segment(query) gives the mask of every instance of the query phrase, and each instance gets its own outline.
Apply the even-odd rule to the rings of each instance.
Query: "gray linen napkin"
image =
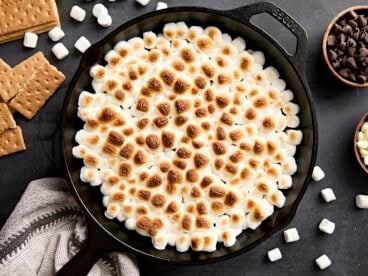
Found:
[[[71,193],[65,180],[58,178],[46,178],[31,182],[22,196],[19,202],[0,232],[0,275],[17,275],[21,276],[44,275],[53,275],[70,259],[79,251],[86,237],[86,228],[83,213]],[[121,253],[112,253],[100,259],[89,272],[88,276],[101,275],[140,275],[133,255]]]

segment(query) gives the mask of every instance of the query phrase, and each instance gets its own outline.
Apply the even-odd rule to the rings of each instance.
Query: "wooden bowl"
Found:
[[[322,42],[322,48],[324,60],[332,74],[340,81],[345,84],[352,87],[362,88],[363,87],[368,87],[368,81],[364,83],[359,83],[350,81],[344,78],[337,73],[331,64],[328,58],[327,51],[327,39],[329,35],[334,24],[344,15],[352,10],[358,13],[360,12],[358,11],[364,10],[368,11],[368,5],[360,5],[358,6],[354,6],[344,10],[337,14],[330,23],[327,28],[324,34]]]
[[[356,158],[363,170],[368,174],[368,166],[365,165],[363,159],[360,154],[357,145],[358,138],[358,134],[361,129],[362,125],[366,122],[368,122],[368,112],[363,115],[363,116],[360,120],[355,130],[354,139],[354,150]]]

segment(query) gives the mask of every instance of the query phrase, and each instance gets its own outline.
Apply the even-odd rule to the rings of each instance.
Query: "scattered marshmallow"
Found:
[[[73,6],[70,12],[70,16],[75,20],[79,22],[85,21],[84,20],[86,16],[86,11],[78,6],[76,5],[74,6]]]
[[[149,0],[136,0],[136,2],[143,6],[145,6],[151,1]]]
[[[99,18],[100,17],[108,14],[108,10],[103,4],[99,3],[99,4],[94,5],[92,12],[93,15],[97,18]]]
[[[49,38],[53,41],[56,42],[60,40],[65,37],[65,34],[63,30],[59,27],[54,27],[56,28],[51,29],[48,33]]]
[[[365,209],[368,208],[368,195],[357,195],[355,199],[356,205],[359,208]]]
[[[336,197],[333,190],[330,188],[326,188],[321,190],[321,194],[322,198],[326,201],[324,202],[328,202],[336,200]]]
[[[318,166],[315,166],[313,170],[312,177],[313,180],[317,182],[322,180],[325,176],[325,174],[323,170]]]
[[[31,48],[36,48],[38,40],[38,35],[34,33],[30,32],[26,32],[24,36],[24,40],[23,43],[24,47]]]
[[[56,44],[51,49],[53,53],[56,57],[56,58],[60,60],[64,59],[68,54],[69,56],[69,50],[65,47],[63,43],[60,42]]]
[[[279,248],[275,248],[273,249],[268,251],[267,253],[268,257],[271,262],[274,262],[281,259],[282,257],[281,250],[280,252]]]
[[[156,8],[156,10],[160,10],[165,9],[168,7],[167,3],[163,2],[158,2]]]
[[[319,229],[323,232],[327,233],[328,234],[332,234],[334,232],[335,228],[335,223],[325,218],[323,218],[320,223],[319,225]]]
[[[295,242],[299,240],[300,238],[298,232],[296,228],[291,228],[284,231],[284,238],[287,243]]]
[[[319,268],[323,270],[324,269],[330,266],[331,265],[331,261],[328,257],[327,255],[322,255],[315,260],[315,261]]]
[[[97,18],[98,24],[102,26],[103,27],[107,27],[111,26],[112,22],[112,19],[110,15],[108,14],[104,14],[106,15],[103,15]]]
[[[84,53],[91,45],[90,41],[86,38],[86,37],[82,36],[75,42],[74,47],[80,51],[82,53]]]

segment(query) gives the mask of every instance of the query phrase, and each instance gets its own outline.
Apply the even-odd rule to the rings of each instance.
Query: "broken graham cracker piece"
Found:
[[[21,127],[17,126],[13,129],[10,129],[1,134],[0,135],[0,157],[3,156],[20,151],[25,150],[26,148],[23,138]]]
[[[23,37],[24,33],[32,29],[32,32],[39,33],[44,32],[56,26],[60,25],[59,17],[55,0],[35,0],[31,1],[27,0],[0,0],[0,43],[17,39]]]
[[[14,109],[20,113],[28,119],[31,119],[45,103],[53,94],[64,80],[65,80],[65,76],[53,66],[47,62],[43,67],[39,69],[32,79],[28,81],[21,91],[17,95],[10,103],[10,107]]]
[[[9,129],[12,129],[16,127],[16,123],[11,112],[8,107],[7,104],[3,103],[0,103],[0,134],[4,132]]]
[[[0,78],[5,74],[9,72],[11,69],[11,68],[5,61],[0,58]],[[1,82],[1,78],[0,80]]]
[[[12,70],[8,70],[4,75],[0,75],[0,96],[3,100],[3,101],[7,102],[19,93],[22,89],[33,76],[39,71],[41,67],[48,63],[42,52],[38,52],[14,67]]]

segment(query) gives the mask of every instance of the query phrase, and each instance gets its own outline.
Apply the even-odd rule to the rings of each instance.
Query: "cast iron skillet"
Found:
[[[306,54],[307,48],[307,35],[300,25],[286,13],[272,3],[260,2],[247,6],[225,11],[220,11],[206,8],[190,7],[171,8],[149,13],[132,20],[118,28],[105,38],[91,47],[83,57],[79,68],[70,85],[64,104],[64,110],[61,125],[61,138],[66,171],[70,184],[74,191],[77,199],[85,211],[88,224],[88,239],[83,249],[60,271],[60,275],[85,275],[98,258],[106,252],[119,251],[124,251],[151,258],[156,260],[179,264],[203,264],[222,260],[236,256],[256,246],[281,228],[286,226],[294,216],[298,205],[307,187],[315,161],[317,148],[317,126],[309,89],[305,77]],[[104,56],[118,41],[141,35],[146,31],[161,32],[165,22],[185,21],[189,25],[216,26],[224,32],[228,32],[232,37],[241,36],[247,41],[247,48],[260,50],[265,53],[267,62],[277,67],[290,88],[295,92],[294,101],[301,106],[300,118],[301,122],[300,128],[304,136],[302,144],[298,148],[296,158],[298,170],[293,177],[293,186],[286,194],[286,204],[282,209],[278,209],[255,231],[245,231],[239,236],[235,245],[229,248],[219,245],[214,253],[193,252],[179,253],[174,248],[170,247],[162,251],[156,250],[152,245],[150,239],[139,235],[134,231],[125,230],[122,223],[106,219],[104,215],[105,208],[102,204],[102,196],[98,187],[93,188],[88,184],[80,182],[79,174],[82,162],[72,157],[72,147],[76,145],[74,139],[76,131],[82,127],[82,123],[77,116],[77,108],[78,96],[82,90],[92,91],[89,73],[90,67],[96,63],[104,64]],[[273,39],[263,31],[251,23],[251,17],[263,13],[268,13],[286,26],[297,37],[297,45],[295,55],[290,55]]]

